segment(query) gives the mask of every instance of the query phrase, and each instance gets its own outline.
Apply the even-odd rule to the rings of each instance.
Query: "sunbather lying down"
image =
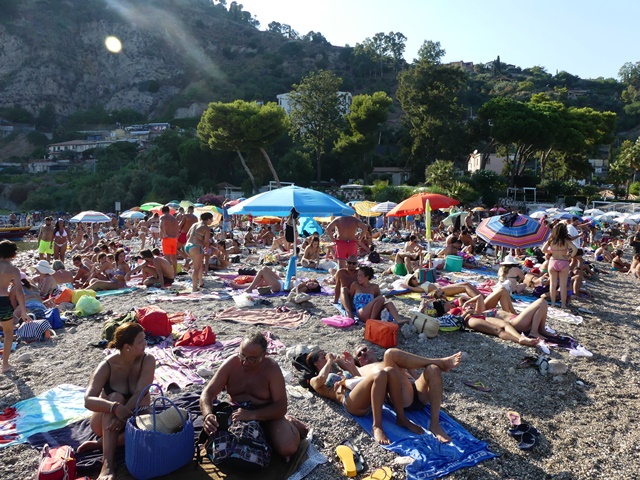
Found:
[[[397,424],[417,434],[423,434],[423,428],[406,419],[405,410],[423,409],[426,404],[431,404],[431,422],[429,429],[441,443],[452,440],[441,427],[439,423],[439,415],[442,398],[442,373],[458,366],[461,360],[461,352],[449,357],[436,359],[425,358],[396,349],[386,349],[383,361],[379,362],[370,348],[363,345],[356,350],[356,358],[347,351],[337,357],[333,354],[318,350],[308,354],[307,364],[318,373],[311,380],[311,386],[320,395],[340,403],[347,412],[358,417],[373,413],[373,435],[377,442],[384,445],[390,443],[382,427],[382,407],[386,397],[389,396],[397,415]],[[334,373],[334,367],[338,367],[341,373]],[[416,369],[424,369],[421,375]]]

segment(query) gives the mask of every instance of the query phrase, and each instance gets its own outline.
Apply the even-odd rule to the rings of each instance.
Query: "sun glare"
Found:
[[[113,53],[119,53],[122,49],[122,44],[120,40],[116,37],[112,36],[110,36],[105,39],[105,45],[108,50]]]

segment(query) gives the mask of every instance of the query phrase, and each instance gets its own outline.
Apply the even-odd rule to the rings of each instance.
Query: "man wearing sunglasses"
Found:
[[[212,411],[213,402],[224,389],[234,405],[241,406],[232,413],[231,420],[240,422],[259,421],[264,429],[268,441],[272,448],[287,461],[297,452],[301,438],[306,437],[307,428],[298,420],[286,415],[287,409],[287,396],[284,377],[276,361],[266,356],[268,343],[263,334],[258,332],[244,338],[240,346],[239,353],[227,359],[220,367],[202,392],[200,399],[200,405],[204,420],[203,428],[210,435],[214,434],[219,426],[216,416]]]
[[[335,290],[333,304],[338,303],[339,300],[348,313],[350,310],[345,303],[345,299],[349,299],[349,291],[351,284],[357,280],[357,274],[358,260],[356,255],[350,255],[346,261],[346,268],[340,268],[335,275]]]
[[[439,423],[439,414],[442,401],[442,372],[446,372],[458,366],[461,361],[461,351],[449,357],[432,359],[412,354],[395,348],[387,349],[384,354],[383,360],[379,361],[374,351],[366,345],[360,345],[355,351],[353,357],[359,373],[363,377],[374,375],[378,372],[385,371],[399,382],[401,390],[402,405],[395,405],[399,425],[413,430],[409,424],[413,425],[404,415],[404,411],[422,410],[426,405],[430,403],[431,419],[429,429],[439,441],[447,444],[451,439],[442,428]],[[417,371],[423,369],[422,374]]]

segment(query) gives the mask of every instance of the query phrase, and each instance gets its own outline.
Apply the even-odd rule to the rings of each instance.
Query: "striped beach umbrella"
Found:
[[[81,223],[79,222],[88,223],[101,223],[110,222],[111,218],[103,213],[95,211],[83,211],[71,218],[69,221],[73,223]]]
[[[483,220],[476,229],[476,234],[490,244],[510,248],[527,248],[542,245],[550,233],[549,227],[529,217],[519,214],[507,214],[505,215],[489,217]]]
[[[397,206],[397,203],[389,201],[379,203],[372,207],[370,209],[374,212],[386,213],[390,212],[393,208]]]

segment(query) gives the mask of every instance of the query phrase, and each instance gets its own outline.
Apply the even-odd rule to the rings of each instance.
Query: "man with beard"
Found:
[[[349,291],[350,291],[351,284],[357,280],[357,274],[358,260],[355,255],[352,255],[347,258],[347,264],[346,268],[340,268],[335,275],[335,281],[334,304],[340,302],[347,312],[351,312],[352,308]]]

